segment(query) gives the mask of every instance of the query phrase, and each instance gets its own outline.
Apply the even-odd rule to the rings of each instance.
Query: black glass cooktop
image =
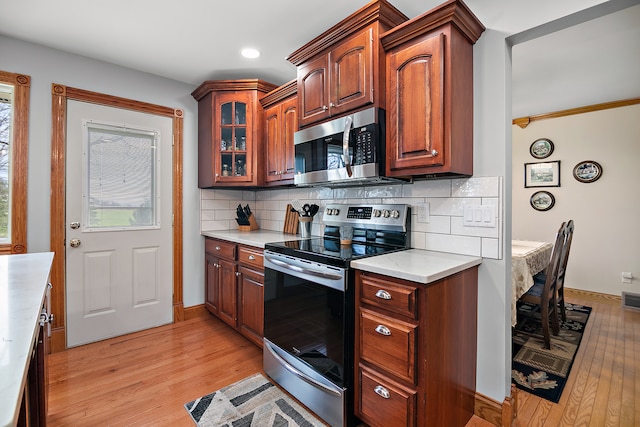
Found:
[[[328,237],[313,238],[282,242],[269,243],[265,245],[265,249],[275,252],[326,264],[348,268],[351,260],[393,252],[408,249],[405,245],[381,243],[380,242],[352,241],[351,245],[341,245],[338,238]]]

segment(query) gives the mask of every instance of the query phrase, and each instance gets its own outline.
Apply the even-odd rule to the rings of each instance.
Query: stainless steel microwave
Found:
[[[322,185],[327,186],[344,186],[379,182],[384,179],[385,163],[385,135],[384,110],[372,107],[300,130],[294,134],[295,167],[294,184],[302,186]]]

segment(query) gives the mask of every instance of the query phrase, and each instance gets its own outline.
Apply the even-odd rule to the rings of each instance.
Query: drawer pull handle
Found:
[[[220,246],[215,246],[215,250],[219,251],[221,248]]]
[[[379,385],[374,388],[374,392],[380,396],[386,399],[388,399],[390,398],[390,394],[388,390],[384,387],[380,385]]]
[[[248,258],[250,260],[255,260],[255,256],[251,255],[249,255]]]
[[[378,325],[375,329],[376,332],[382,335],[389,336],[391,335],[391,331],[386,326],[382,325]]]
[[[391,300],[391,298],[392,298],[390,293],[384,290],[378,290],[375,295],[377,297],[386,300]]]

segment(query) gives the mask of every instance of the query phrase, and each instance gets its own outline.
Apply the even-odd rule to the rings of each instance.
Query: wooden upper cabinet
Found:
[[[380,45],[379,35],[409,19],[385,0],[371,2],[290,55],[287,59],[298,67],[297,75],[299,116],[299,125],[302,127],[370,105],[384,106],[385,98],[385,79],[384,52]]]
[[[458,0],[451,0],[381,35],[381,42],[386,52],[387,92],[386,108],[387,112],[386,142],[387,156],[386,175],[392,177],[472,176],[473,172],[473,45],[485,29],[464,3]]]
[[[437,35],[395,50],[388,54],[388,84],[389,90],[388,109],[390,140],[396,144],[388,144],[388,166],[391,171],[400,171],[429,166],[442,166],[444,162],[444,127],[443,118],[444,108],[443,89],[443,63],[444,35]]]
[[[258,98],[274,89],[275,85],[257,79],[205,81],[191,94],[198,102],[198,186],[202,188],[232,186],[259,186],[264,184],[263,139],[263,110]]]
[[[268,186],[293,184],[295,168],[294,155],[294,134],[298,129],[298,104],[296,79],[265,95],[260,101],[264,109],[264,130],[265,154],[265,182]]]

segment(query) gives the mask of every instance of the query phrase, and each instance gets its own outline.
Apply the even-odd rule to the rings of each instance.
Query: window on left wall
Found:
[[[0,70],[0,254],[26,253],[27,223],[26,224],[28,145],[28,129],[29,107],[30,77],[26,75],[8,72]]]

